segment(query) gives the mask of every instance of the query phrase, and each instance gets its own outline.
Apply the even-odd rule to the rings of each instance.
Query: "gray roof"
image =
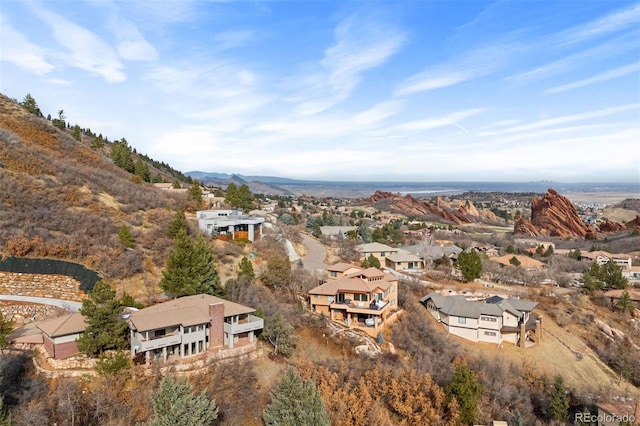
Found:
[[[368,253],[375,252],[395,252],[399,249],[391,247],[387,245],[376,242],[371,243],[363,244],[356,246],[356,251],[360,252],[360,253],[364,252]]]
[[[519,318],[523,315],[523,312],[529,312],[537,306],[537,302],[528,301],[516,299],[503,299],[499,297],[495,297],[490,299],[500,299],[500,301],[493,302],[483,301],[468,301],[463,295],[449,296],[445,296],[433,291],[419,300],[425,304],[430,298],[438,310],[445,314],[450,315],[469,318],[478,318],[482,315],[501,316],[505,310]]]

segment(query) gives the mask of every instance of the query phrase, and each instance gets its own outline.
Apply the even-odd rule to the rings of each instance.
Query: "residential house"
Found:
[[[237,346],[256,344],[256,334],[263,329],[263,319],[253,315],[255,309],[210,295],[200,294],[199,295],[187,296],[151,306],[132,313],[127,318],[130,327],[131,357],[143,357],[148,364],[152,358],[161,358],[166,362],[170,357],[183,358],[206,353],[207,351],[231,349]]]
[[[600,265],[606,264],[610,261],[612,261],[623,269],[623,271],[631,269],[632,265],[632,259],[630,255],[622,254],[614,254],[604,251],[594,251],[592,252],[581,252],[581,260],[586,260],[590,262],[596,262]]]
[[[630,289],[614,289],[606,291],[602,295],[603,297],[610,298],[611,303],[615,306],[622,297],[624,293],[628,293],[636,308],[640,310],[640,290]]]
[[[593,415],[584,413],[576,413],[576,416],[584,417],[579,419],[585,424],[597,422],[597,426],[617,426],[623,424],[632,425],[636,425],[640,424],[640,402],[636,401],[630,401],[628,402],[612,402],[606,403],[600,402],[596,404],[598,410],[597,417]]]
[[[640,266],[631,266],[630,268],[622,270],[622,275],[630,281],[640,281]]]
[[[196,213],[200,230],[219,239],[227,241],[238,239],[244,239],[252,242],[262,237],[262,225],[266,219],[244,214],[240,211],[236,210],[203,210]]]
[[[372,255],[379,260],[381,265],[385,265],[386,263],[385,258],[389,255],[398,251],[398,249],[389,246],[378,242],[375,242],[358,245],[355,250],[359,253],[359,260],[364,261]]]
[[[424,261],[417,255],[404,250],[399,250],[385,257],[385,266],[396,271],[403,272],[420,272],[424,270]]]
[[[440,322],[449,333],[474,342],[486,342],[500,344],[505,341],[525,347],[528,340],[540,341],[542,329],[540,318],[530,313],[537,306],[537,302],[495,296],[482,300],[469,300],[463,295],[446,296],[436,292],[432,292],[420,300],[434,318]]]
[[[347,238],[348,232],[352,231],[356,231],[358,228],[355,226],[350,226],[344,225],[346,226],[320,226],[321,235],[335,239],[336,238]]]
[[[327,281],[309,291],[309,306],[313,312],[323,314],[331,320],[345,325],[352,328],[362,329],[372,336],[376,336],[378,332],[392,322],[394,318],[393,313],[397,311],[398,291],[398,280],[394,275],[376,268],[369,268],[365,269],[345,264],[339,264],[329,268]]]
[[[545,263],[538,260],[525,255],[506,254],[502,256],[495,256],[488,259],[503,266],[515,266],[510,262],[514,257],[519,262],[519,266],[528,271],[538,271],[546,267]]]
[[[79,313],[74,313],[65,315],[49,320],[41,322],[36,325],[42,332],[43,336],[43,343],[45,350],[50,357],[56,359],[63,359],[75,356],[78,352],[77,341],[86,328],[85,318]]]

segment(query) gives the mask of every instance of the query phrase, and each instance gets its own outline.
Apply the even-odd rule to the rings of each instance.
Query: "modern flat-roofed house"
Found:
[[[337,264],[335,277],[329,278],[324,284],[316,287],[309,291],[309,299],[311,311],[323,314],[333,321],[346,325],[352,328],[359,328],[374,336],[391,321],[390,315],[398,309],[398,279],[391,274],[376,268],[369,268],[365,269],[345,264]],[[330,277],[332,272],[330,267],[329,273]]]
[[[196,213],[199,229],[215,238],[227,241],[238,239],[244,239],[252,242],[261,238],[262,234],[262,225],[265,220],[263,217],[257,217],[245,214],[237,210],[203,210]]]
[[[540,341],[542,328],[538,317],[530,313],[537,306],[537,302],[494,296],[481,301],[471,301],[462,295],[445,296],[435,291],[420,299],[427,309],[445,328],[448,332],[474,342],[486,342],[499,344],[505,341],[524,347],[529,339]]]
[[[356,250],[359,254],[359,260],[362,261],[366,260],[371,254],[379,260],[381,265],[386,265],[386,260],[385,262],[386,257],[393,253],[398,252],[398,249],[376,242],[371,243],[363,244],[357,246]]]
[[[55,359],[64,359],[78,354],[77,341],[86,328],[85,318],[79,313],[73,313],[49,320],[44,321],[36,325],[43,332],[43,344],[46,351],[49,356]]]
[[[210,295],[200,294],[199,295],[187,296],[151,306],[132,313],[127,317],[130,326],[131,356],[136,358],[140,353],[148,364],[152,357],[161,357],[166,362],[170,356],[183,358],[201,354],[214,349],[231,349],[237,346],[256,344],[256,333],[263,329],[263,319],[253,315],[255,309]]]

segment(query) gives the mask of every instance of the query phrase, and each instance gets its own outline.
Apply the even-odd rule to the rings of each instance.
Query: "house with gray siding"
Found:
[[[219,239],[227,241],[238,239],[244,239],[252,242],[260,239],[262,235],[262,225],[265,220],[263,217],[258,217],[245,214],[238,210],[204,210],[196,212],[199,229],[207,234]]]
[[[432,292],[421,299],[421,303],[425,306],[431,315],[450,333],[474,342],[486,342],[499,344],[505,341],[524,347],[527,341],[540,341],[542,328],[540,318],[530,313],[537,306],[537,302],[495,296],[481,300],[468,300],[464,295],[454,295],[446,296],[436,292]]]

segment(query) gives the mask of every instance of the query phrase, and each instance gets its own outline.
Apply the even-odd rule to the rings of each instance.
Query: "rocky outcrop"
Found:
[[[460,214],[466,217],[472,217],[474,220],[482,222],[490,222],[495,223],[503,221],[497,217],[492,211],[486,210],[478,210],[475,206],[470,200],[466,200],[464,204],[459,206],[457,210],[459,214]]]
[[[581,237],[587,239],[593,239],[597,235],[592,227],[583,223],[572,203],[567,198],[562,196],[552,189],[548,189],[543,197],[534,196],[531,202],[531,216],[530,227],[523,219],[517,220],[514,226],[514,233],[518,234],[519,229],[525,235],[534,235],[531,226],[535,229],[538,235],[564,237]]]
[[[606,219],[599,223],[598,228],[600,232],[617,232],[622,231],[626,229],[626,226],[623,224],[615,222],[613,222],[607,219]]]
[[[451,210],[439,207],[429,203],[420,201],[408,194],[404,196],[398,193],[394,193],[381,191],[376,191],[373,195],[364,201],[372,203],[380,209],[415,217],[428,217],[439,218],[458,225],[468,223],[472,223],[472,220],[457,210]]]
[[[640,229],[640,215],[638,215],[631,221],[626,223],[626,228],[629,229]]]
[[[540,233],[534,225],[528,220],[520,216],[517,216],[514,222],[514,234],[535,237],[540,235]]]

